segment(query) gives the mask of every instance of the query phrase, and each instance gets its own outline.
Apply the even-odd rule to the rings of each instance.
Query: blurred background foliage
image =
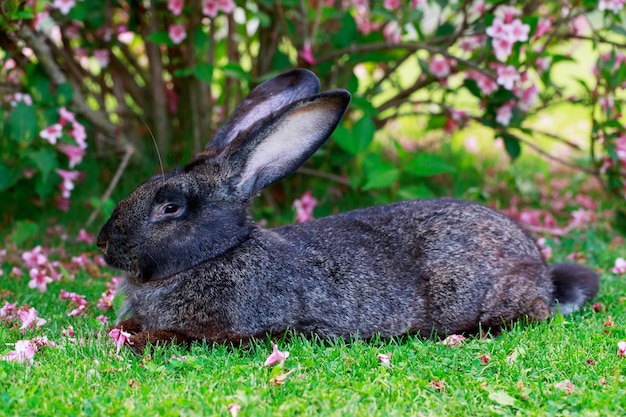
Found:
[[[626,76],[624,2],[620,0],[541,1],[355,0],[131,0],[66,0],[36,1],[6,0],[1,4],[0,41],[0,105],[0,225],[26,220],[87,224],[94,232],[109,215],[115,202],[152,175],[183,165],[201,150],[254,85],[293,67],[307,67],[320,77],[323,89],[346,88],[353,94],[352,106],[330,141],[297,174],[267,189],[254,207],[255,216],[273,225],[294,220],[293,201],[309,190],[317,201],[316,217],[361,206],[403,199],[448,196],[475,199],[504,209],[526,198],[538,204],[553,205],[555,197],[537,184],[558,174],[568,181],[555,192],[575,194],[584,189],[615,214],[615,225],[624,217],[626,142],[622,111]]]

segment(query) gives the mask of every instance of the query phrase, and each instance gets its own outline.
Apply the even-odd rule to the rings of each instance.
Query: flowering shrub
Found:
[[[0,77],[10,91],[4,98],[0,121],[10,146],[0,146],[0,191],[18,189],[41,205],[52,195],[59,209],[67,210],[74,185],[81,180],[82,163],[87,151],[126,154],[118,170],[122,172],[130,155],[153,135],[161,154],[174,158],[201,150],[229,112],[255,84],[276,73],[295,66],[309,67],[320,76],[324,88],[335,86],[347,88],[354,94],[351,110],[335,134],[331,157],[313,159],[327,171],[350,175],[349,185],[371,192],[392,189],[401,197],[421,197],[426,189],[413,186],[421,178],[454,171],[439,158],[426,152],[415,155],[405,143],[399,167],[371,150],[374,133],[389,122],[408,116],[426,119],[425,130],[449,133],[477,124],[491,129],[513,160],[528,146],[546,157],[577,168],[601,179],[607,191],[623,199],[626,167],[626,137],[619,94],[626,85],[626,60],[623,28],[618,25],[624,17],[624,0],[584,0],[572,2],[401,0],[313,0],[294,2],[219,0],[160,0],[138,4],[89,0],[11,1],[4,3],[3,48]],[[536,115],[565,103],[585,108],[589,116],[588,155],[584,159],[551,154],[534,140],[540,134],[580,151],[581,145],[557,131],[539,131],[530,120]],[[563,76],[560,70],[562,63],[577,62],[584,74]],[[593,50],[583,57],[572,52],[580,45]],[[348,155],[356,163],[346,165]]]

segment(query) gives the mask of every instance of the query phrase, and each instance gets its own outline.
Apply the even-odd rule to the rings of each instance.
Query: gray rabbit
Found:
[[[251,201],[263,188],[293,173],[325,142],[340,121],[351,99],[345,90],[320,91],[319,81],[313,73],[300,69],[285,73],[256,86],[201,154],[181,169],[149,179],[118,204],[96,240],[109,266],[125,271],[125,306],[116,327],[131,332],[134,350],[142,351],[148,342],[239,342],[269,334],[278,335],[289,329],[322,338],[392,336],[410,333],[429,337],[501,327],[522,317],[534,322],[545,319],[556,309],[568,314],[593,297],[598,289],[598,277],[591,269],[571,263],[548,267],[531,237],[515,222],[498,212],[477,204],[450,199],[405,201],[357,210],[304,223],[266,229],[255,224],[248,213]]]

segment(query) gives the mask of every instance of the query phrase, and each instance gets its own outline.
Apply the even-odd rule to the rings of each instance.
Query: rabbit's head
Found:
[[[139,282],[164,278],[189,269],[205,261],[216,257],[246,240],[254,226],[248,215],[248,207],[251,199],[263,188],[296,171],[328,138],[340,120],[350,100],[350,94],[344,90],[335,90],[319,93],[319,81],[310,71],[294,70],[276,77],[256,87],[238,108],[211,141],[204,152],[183,168],[168,174],[155,176],[141,185],[126,198],[117,204],[112,215],[100,232],[97,242],[110,266],[127,272],[131,281]]]

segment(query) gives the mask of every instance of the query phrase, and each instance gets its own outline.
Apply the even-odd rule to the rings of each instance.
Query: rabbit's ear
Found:
[[[246,130],[257,121],[264,119],[293,102],[317,94],[320,90],[319,80],[315,74],[308,70],[302,69],[296,69],[277,76],[259,85],[252,90],[243,102],[239,105],[206,147],[207,150],[215,150],[223,148],[235,138],[242,131]]]
[[[267,186],[295,172],[330,136],[341,119],[350,101],[350,94],[344,90],[331,90],[293,103],[271,118],[252,130],[243,143],[231,143],[236,149],[228,149],[227,154],[232,150],[231,161],[241,169],[236,185],[238,192],[245,197],[251,197]]]

